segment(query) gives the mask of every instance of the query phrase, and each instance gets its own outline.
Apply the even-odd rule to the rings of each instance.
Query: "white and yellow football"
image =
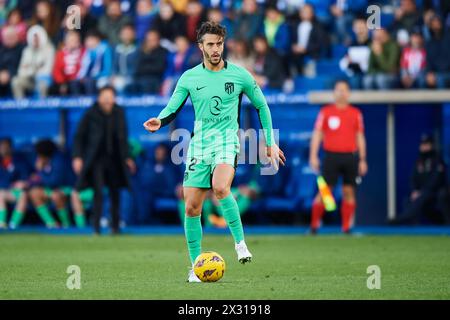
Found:
[[[208,251],[200,254],[196,259],[194,263],[194,271],[197,277],[203,282],[215,282],[219,280],[223,277],[225,270],[225,261],[217,252]]]

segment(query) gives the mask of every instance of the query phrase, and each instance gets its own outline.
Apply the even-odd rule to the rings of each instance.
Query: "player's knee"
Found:
[[[5,202],[6,200],[6,191],[4,190],[0,190],[0,200],[1,202]]]
[[[230,187],[224,183],[217,183],[213,185],[213,191],[215,195],[218,199],[222,199],[226,197],[230,192]]]
[[[51,196],[51,199],[56,206],[61,206],[65,204],[65,195],[60,192],[53,192]]]
[[[349,186],[345,186],[342,191],[343,195],[343,199],[348,202],[354,202],[355,200],[355,196],[353,187]]]
[[[197,216],[201,214],[201,208],[200,204],[193,202],[186,202],[185,211],[186,209],[186,215],[190,217]]]
[[[322,202],[322,198],[321,200],[320,194],[317,194],[314,199],[313,202],[317,204],[323,203]]]
[[[40,188],[32,188],[29,192],[30,199],[34,202],[39,201],[41,200],[44,194],[43,190]]]

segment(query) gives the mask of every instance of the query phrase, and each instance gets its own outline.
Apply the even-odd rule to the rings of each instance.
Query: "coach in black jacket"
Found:
[[[89,187],[94,188],[94,203],[93,208],[95,233],[100,234],[100,219],[102,214],[103,188],[108,186],[111,204],[112,234],[119,233],[119,190],[123,187],[129,187],[128,170],[135,173],[135,165],[129,154],[128,137],[125,114],[122,108],[115,103],[115,90],[108,86],[100,90],[97,102],[87,110],[78,126],[74,141],[73,156],[73,168],[78,177],[75,189],[79,190]]]

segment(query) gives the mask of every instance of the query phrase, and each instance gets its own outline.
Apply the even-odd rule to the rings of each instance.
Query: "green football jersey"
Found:
[[[273,145],[272,121],[269,108],[261,90],[252,76],[246,69],[229,62],[225,61],[224,68],[219,71],[212,71],[206,68],[203,63],[183,73],[179,80],[173,93],[167,105],[158,116],[164,126],[171,122],[184,105],[189,96],[195,111],[195,121],[193,133],[189,148],[189,156],[194,155],[199,158],[221,151],[239,153],[239,136],[238,138],[240,108],[243,94],[247,96],[258,112],[261,124],[263,128],[267,145]]]

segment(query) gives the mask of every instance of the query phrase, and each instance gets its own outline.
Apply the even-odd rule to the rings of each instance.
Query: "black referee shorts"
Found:
[[[356,179],[358,175],[358,168],[359,158],[357,153],[347,153],[325,152],[325,156],[323,160],[322,167],[322,174],[324,178],[328,185],[336,186],[339,177],[342,176],[344,185],[349,185],[356,186]]]

